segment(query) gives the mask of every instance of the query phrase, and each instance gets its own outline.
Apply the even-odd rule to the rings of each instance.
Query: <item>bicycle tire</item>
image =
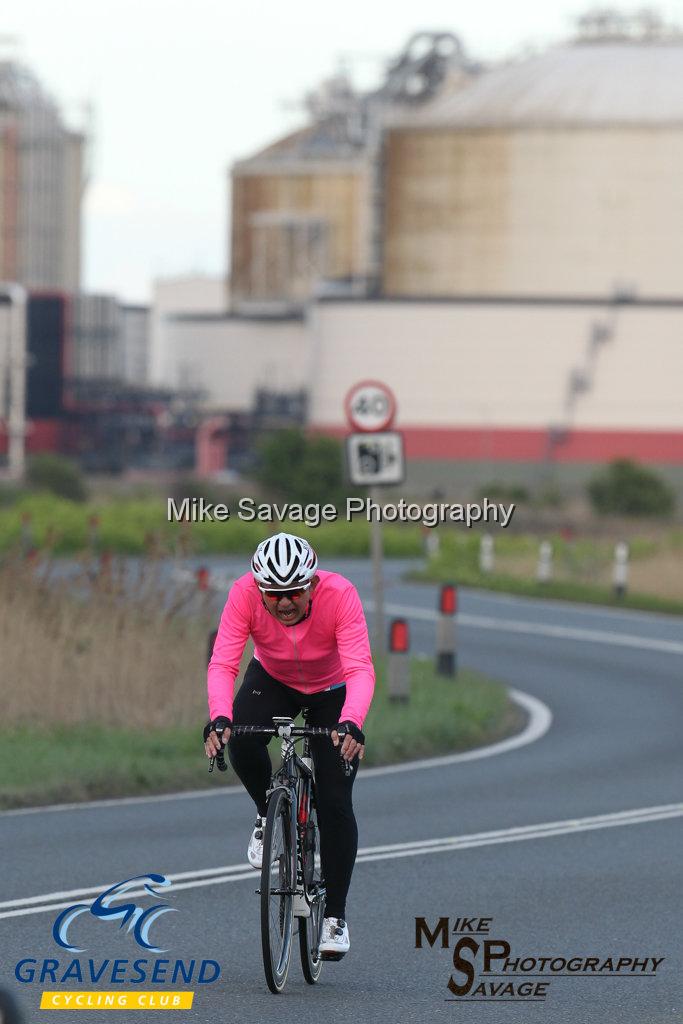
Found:
[[[310,918],[299,918],[299,946],[302,969],[305,980],[309,984],[314,984],[319,980],[322,969],[323,962],[318,949],[320,942],[324,917],[324,903],[325,895],[319,867],[314,867],[313,885],[317,898],[312,902]],[[313,801],[311,809],[315,822],[315,843],[314,856],[319,847],[319,831],[317,823],[317,814]]]
[[[290,800],[284,789],[277,789],[269,799],[263,842],[263,857],[261,873],[261,932],[264,969],[268,986],[271,992],[278,994],[283,990],[287,977],[291,956],[293,932],[293,892],[296,887],[296,851]],[[288,894],[276,894],[272,890],[286,890]],[[277,874],[270,869],[277,860]]]

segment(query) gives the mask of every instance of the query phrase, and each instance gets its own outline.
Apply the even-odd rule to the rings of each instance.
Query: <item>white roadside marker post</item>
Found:
[[[425,554],[427,558],[432,558],[438,556],[440,549],[440,539],[439,535],[434,528],[424,527],[424,542]]]
[[[544,541],[540,543],[539,552],[539,558],[537,568],[537,582],[544,583],[551,581],[553,575],[552,544],[548,541]]]
[[[614,554],[613,579],[613,587],[615,596],[621,599],[626,595],[628,583],[629,557],[629,550],[628,545],[624,542],[618,542],[615,547]]]
[[[481,538],[480,542],[479,559],[479,565],[480,571],[484,574],[488,574],[494,571],[494,542],[493,537],[489,534],[484,534]]]

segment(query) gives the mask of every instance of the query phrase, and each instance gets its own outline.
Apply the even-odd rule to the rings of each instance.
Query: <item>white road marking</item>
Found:
[[[592,830],[641,824],[683,817],[683,803],[677,803],[536,824],[465,835],[412,841],[362,848],[358,852],[357,863],[362,863],[463,850],[484,846],[569,835]],[[95,897],[114,883],[110,882],[100,886],[85,889],[57,892],[0,903],[0,919],[48,912],[71,906],[74,898]],[[248,879],[258,884],[260,873],[241,864],[169,874],[172,885],[169,895],[181,890],[233,882]],[[126,892],[126,897],[143,896],[146,892],[142,890]],[[27,905],[13,910],[21,904]]]
[[[552,712],[543,702],[532,696],[510,687],[508,692],[513,700],[529,713],[529,721],[521,733],[489,746],[444,756],[391,765],[363,769],[358,776],[358,780],[369,777],[400,773],[407,771],[445,766],[502,754],[526,745],[539,739],[549,730],[553,719]]]
[[[575,640],[580,642],[599,643],[683,655],[683,642],[609,631],[538,623],[487,616],[464,614],[458,614],[457,623],[464,626],[488,630]],[[391,614],[419,620],[434,621],[438,615],[436,611],[408,606],[390,604],[386,606],[386,611]]]
[[[211,788],[135,797],[105,798],[89,801],[36,806],[4,810],[0,812],[0,817],[19,816],[76,810],[104,808],[180,800],[217,796],[238,795],[245,792],[241,786],[233,785],[219,788]]]
[[[487,746],[449,755],[372,768],[364,768],[358,773],[357,782],[376,776],[444,766],[501,754],[521,747],[540,739],[548,730],[552,722],[552,713],[546,705],[536,698],[516,689],[510,688],[509,693],[512,699],[528,712],[529,720],[522,732],[509,738]],[[168,794],[136,797],[105,799],[81,803],[73,803],[14,809],[0,812],[1,817],[53,812],[162,802],[177,799],[190,799],[244,795],[245,790],[239,785],[234,785]]]
[[[96,886],[72,890],[59,891],[40,896],[23,898],[0,902],[0,910],[58,900],[69,900],[68,906],[74,900],[96,896],[114,883],[109,883],[108,885]],[[229,867],[225,866],[179,873],[175,873],[172,877],[176,880],[183,880],[187,878],[195,878],[240,871],[246,867],[242,864]],[[144,890],[140,890],[139,894],[144,894]],[[133,895],[132,891],[126,895]]]

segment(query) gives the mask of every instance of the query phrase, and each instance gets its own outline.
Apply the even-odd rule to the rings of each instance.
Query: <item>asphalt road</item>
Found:
[[[325,966],[320,984],[310,989],[294,962],[284,995],[274,998],[266,989],[261,966],[256,873],[243,868],[253,809],[241,791],[221,789],[218,778],[209,792],[176,798],[1,815],[3,878],[0,900],[1,981],[18,995],[28,1021],[50,1018],[37,1008],[42,990],[76,988],[72,983],[18,984],[13,967],[21,957],[58,957],[64,969],[73,956],[51,941],[57,905],[75,903],[80,889],[95,891],[122,879],[151,872],[183,876],[173,888],[173,912],[160,917],[153,930],[168,959],[218,960],[222,974],[216,983],[195,986],[194,1009],[173,1013],[172,1020],[241,1022],[313,1020],[378,1022],[458,1019],[468,1022],[679,1022],[683,1020],[681,909],[683,785],[683,620],[641,613],[626,613],[464,591],[460,603],[460,662],[496,676],[543,703],[553,715],[550,727],[539,739],[506,753],[395,773],[363,771],[354,790],[361,846],[348,907],[352,950],[342,963]],[[415,917],[434,928],[439,918],[491,918],[487,933],[479,933],[472,990],[457,998],[446,986],[450,977],[463,986],[467,975],[453,966],[453,946],[463,935],[415,949]],[[388,613],[410,616],[413,651],[429,654],[433,649],[435,589],[400,582],[400,565],[392,565],[387,580]],[[145,956],[114,924],[82,917],[73,926],[83,961]],[[483,941],[510,944],[510,959],[524,961],[526,974],[504,972],[498,960],[483,977]],[[337,567],[356,581],[366,599],[371,595],[369,566],[347,561]],[[534,1002],[518,1002],[523,981],[547,986]],[[645,961],[645,967],[623,965],[616,976],[603,965],[608,958]],[[573,972],[562,960],[581,965],[580,957],[594,960],[594,970]],[[140,1020],[145,1012],[116,1011],[117,1022]],[[497,983],[514,988],[477,1006]],[[93,1019],[91,1013],[66,1010],[58,1020]],[[542,967],[532,958],[554,958]],[[86,990],[117,986],[85,984]]]

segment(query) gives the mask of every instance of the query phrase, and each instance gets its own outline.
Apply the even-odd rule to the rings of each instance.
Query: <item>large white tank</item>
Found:
[[[450,96],[441,97],[388,131],[386,149],[383,285],[387,295],[438,296],[486,295],[602,297],[621,292],[650,298],[683,295],[683,44],[680,38],[640,40],[582,41],[492,69]]]

